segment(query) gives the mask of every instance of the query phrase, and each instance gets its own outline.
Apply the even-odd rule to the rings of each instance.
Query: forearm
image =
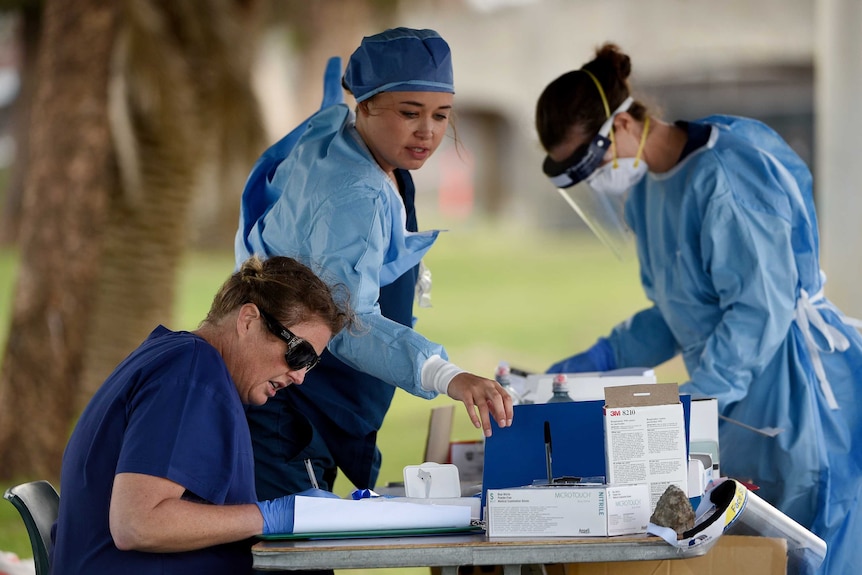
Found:
[[[189,551],[242,540],[263,532],[263,518],[256,504],[232,505],[213,505],[168,498],[149,511],[134,517],[115,514],[112,507],[110,527],[114,541],[119,549],[161,553]]]
[[[118,473],[114,479],[109,514],[110,531],[116,546],[122,550],[135,550],[149,552],[171,552],[188,551],[241,540],[263,532],[263,518],[257,505],[253,504],[233,505],[219,505],[189,501],[182,498],[186,488],[179,484],[166,478],[137,473]]]
[[[369,313],[361,316],[357,333],[340,332],[330,343],[329,350],[340,359],[354,368],[397,386],[414,395],[428,399],[435,397],[438,393],[422,385],[422,368],[432,356],[440,356],[444,361],[448,358],[442,346],[430,341],[414,330],[384,317],[378,313]]]

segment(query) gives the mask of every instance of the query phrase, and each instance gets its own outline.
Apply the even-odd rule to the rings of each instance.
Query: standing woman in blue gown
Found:
[[[812,193],[812,177],[806,165],[774,131],[756,120],[718,115],[691,122],[666,123],[650,115],[644,105],[630,97],[631,59],[612,44],[605,44],[584,67],[562,75],[547,86],[538,100],[536,115],[537,132],[547,155],[542,169],[557,187],[564,190],[600,237],[610,240],[627,228],[635,235],[642,285],[652,305],[623,322],[587,350],[552,365],[548,372],[580,372],[635,366],[654,367],[681,353],[690,379],[680,386],[681,392],[718,399],[720,414],[756,428],[773,427],[785,430],[776,437],[766,437],[725,421],[720,422],[721,470],[727,476],[754,481],[763,498],[828,542],[827,556],[816,572],[832,575],[857,572],[862,562],[862,518],[859,507],[862,490],[862,339],[852,324],[824,295],[825,275],[820,271],[818,231]],[[804,573],[817,561],[797,561]]]
[[[382,459],[375,439],[397,387],[429,400],[442,392],[464,404],[474,425],[490,435],[492,416],[502,428],[512,422],[512,400],[495,381],[466,372],[450,362],[444,348],[413,329],[413,303],[420,281],[420,262],[439,232],[419,232],[414,203],[415,190],[410,170],[421,168],[445,137],[453,109],[454,84],[450,46],[435,31],[395,28],[365,38],[350,58],[342,77],[339,59],[331,60],[324,79],[324,97],[321,109],[265,152],[252,170],[243,193],[240,224],[235,247],[237,264],[253,253],[265,257],[289,254],[313,267],[324,279],[347,286],[360,327],[340,333],[330,344],[319,365],[305,377],[308,385],[279,394],[267,406],[248,410],[255,455],[257,493],[277,496],[305,490],[311,485],[303,459],[311,459],[320,487],[331,490],[339,469],[358,488],[374,488]],[[344,104],[342,85],[357,101],[354,111]]]

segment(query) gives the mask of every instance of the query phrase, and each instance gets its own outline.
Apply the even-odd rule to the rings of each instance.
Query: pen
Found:
[[[310,459],[305,459],[304,461],[307,471],[313,489],[319,489],[319,485]]]
[[[545,449],[546,463],[548,482],[549,485],[553,484],[552,463],[552,447],[550,425],[549,421],[544,421],[544,435]]]

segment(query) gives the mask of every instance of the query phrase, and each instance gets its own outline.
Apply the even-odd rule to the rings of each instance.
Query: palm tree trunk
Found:
[[[114,0],[45,0],[44,25],[37,69],[37,85],[32,105],[28,172],[24,188],[19,246],[20,262],[7,347],[0,377],[0,473],[4,478],[30,474],[56,478],[73,411],[73,398],[82,367],[83,348],[93,302],[87,295],[98,284],[101,238],[110,192],[115,186],[112,148],[106,115],[109,60],[119,9]]]

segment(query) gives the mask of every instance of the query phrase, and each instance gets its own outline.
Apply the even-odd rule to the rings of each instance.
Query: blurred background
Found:
[[[851,0],[253,0],[0,0],[0,443],[0,485],[41,477],[57,481],[63,446],[81,408],[110,370],[160,322],[174,329],[193,329],[203,317],[218,286],[233,270],[233,243],[243,182],[259,154],[319,107],[324,64],[331,55],[347,58],[364,36],[395,26],[435,29],[449,42],[454,56],[457,141],[452,136],[416,175],[419,227],[447,229],[426,260],[434,276],[433,309],[417,310],[419,332],[444,344],[457,365],[490,376],[500,359],[530,370],[543,370],[552,362],[586,347],[645,304],[633,258],[619,261],[590,235],[541,173],[542,154],[533,126],[535,100],[550,80],[587,62],[601,43],[613,40],[632,57],[634,95],[668,122],[719,113],[757,117],[777,130],[813,170],[828,294],[849,316],[861,317],[859,251],[862,246],[862,163],[856,158],[862,131],[862,2]],[[425,402],[399,392],[380,439],[385,459],[380,481],[398,481],[403,467],[421,459],[430,407],[448,398]],[[5,526],[0,505],[0,549],[15,549],[18,524]],[[660,379],[682,382],[687,377],[679,362],[659,367]],[[452,432],[457,440],[479,438],[462,414]]]

